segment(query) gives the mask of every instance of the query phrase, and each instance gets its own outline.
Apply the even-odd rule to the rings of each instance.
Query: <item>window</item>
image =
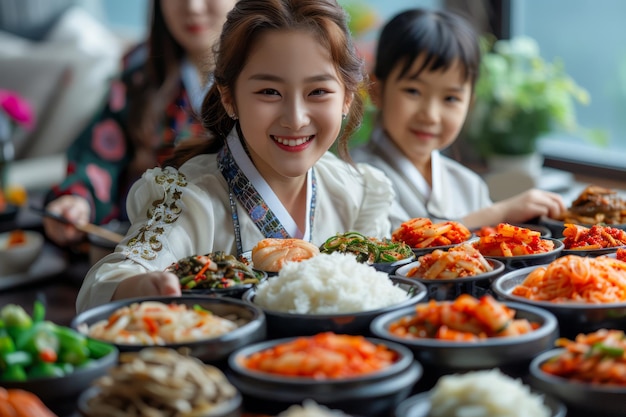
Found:
[[[626,14],[626,2],[619,0],[604,0],[600,2],[592,0],[570,0],[566,2],[559,0],[510,0],[510,22],[511,36],[526,35],[535,38],[540,46],[542,54],[548,61],[560,56],[568,73],[590,93],[591,103],[587,106],[577,106],[578,123],[586,128],[600,128],[607,132],[609,143],[603,147],[580,138],[557,135],[548,136],[541,141],[540,148],[545,157],[623,170],[626,165],[626,73],[626,27],[621,20]]]

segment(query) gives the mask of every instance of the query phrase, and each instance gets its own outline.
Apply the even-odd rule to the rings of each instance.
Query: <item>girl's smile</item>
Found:
[[[314,139],[315,135],[296,137],[283,137],[275,136],[271,135],[270,137],[281,147],[289,151],[299,151],[304,150],[313,139]]]
[[[228,94],[223,95],[222,101],[229,114],[236,114],[253,163],[265,178],[302,179],[319,158],[331,147],[340,133],[343,113],[348,112],[350,101],[346,96],[345,88],[328,52],[310,32],[301,30],[284,32],[268,31],[255,40],[255,48],[248,58],[235,86],[233,98]]]

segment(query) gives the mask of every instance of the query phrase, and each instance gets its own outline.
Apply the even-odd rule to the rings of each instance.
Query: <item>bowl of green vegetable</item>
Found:
[[[72,410],[67,408],[74,403],[82,391],[95,379],[105,374],[110,367],[117,363],[119,352],[114,345],[87,337],[68,327],[58,325],[45,319],[45,309],[42,303],[35,302],[30,316],[21,305],[9,304],[0,309],[0,385],[7,389],[21,389],[34,393],[53,411],[59,414],[66,414]]]
[[[174,273],[179,279],[182,293],[194,295],[203,294],[241,298],[244,292],[251,288],[263,279],[267,278],[267,273],[252,268],[246,258],[238,259],[233,255],[218,251],[202,255],[193,255],[181,259],[166,268],[166,271]]]
[[[412,249],[405,242],[396,242],[386,238],[381,239],[365,236],[357,232],[352,231],[344,233],[339,233],[328,238],[320,247],[320,253],[331,253],[335,252],[348,253],[355,255],[358,262],[370,265],[379,271],[390,274],[394,273],[396,269],[415,260],[415,255]]]

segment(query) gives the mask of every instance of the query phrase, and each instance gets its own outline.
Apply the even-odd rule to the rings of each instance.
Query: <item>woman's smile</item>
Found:
[[[278,136],[270,135],[271,139],[282,149],[293,151],[300,151],[306,149],[311,141],[315,138],[315,135],[305,136]]]

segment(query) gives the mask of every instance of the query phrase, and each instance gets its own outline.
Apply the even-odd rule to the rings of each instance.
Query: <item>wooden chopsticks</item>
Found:
[[[41,208],[33,207],[31,205],[30,209],[42,215],[42,216],[51,218],[65,224],[71,224],[79,230],[91,235],[97,236],[103,239],[110,241],[114,243],[118,243],[122,241],[124,237],[124,235],[117,233],[100,226],[91,223],[83,224],[76,224],[71,222],[64,217]]]

